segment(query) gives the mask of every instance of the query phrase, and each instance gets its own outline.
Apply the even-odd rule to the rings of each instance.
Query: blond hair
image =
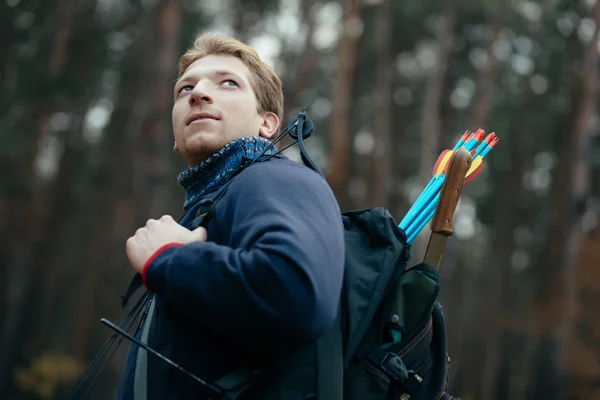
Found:
[[[272,112],[276,114],[281,121],[283,117],[283,104],[284,100],[281,80],[269,66],[263,62],[258,54],[254,49],[240,41],[225,35],[213,33],[205,33],[196,39],[193,46],[185,52],[179,61],[178,80],[191,64],[199,59],[211,55],[224,55],[236,57],[242,61],[250,71],[250,83],[257,99],[258,105],[258,113],[267,112]]]

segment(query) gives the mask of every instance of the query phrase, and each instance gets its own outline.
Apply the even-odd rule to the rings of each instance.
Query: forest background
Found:
[[[600,319],[594,305],[600,302],[600,134],[598,95],[600,5],[594,0],[421,0],[0,0],[0,399],[62,399],[111,332],[99,322],[101,316],[117,322],[126,314],[119,301],[133,272],[124,255],[124,241],[149,218],[181,215],[183,192],[175,178],[185,167],[173,150],[170,114],[177,59],[202,31],[226,32],[250,43],[284,79],[286,102],[284,124],[305,105],[317,131],[307,142],[309,153],[326,174],[343,210],[384,205],[400,221],[428,181],[440,151],[452,147],[465,130],[495,132],[501,140],[487,158],[482,172],[464,188],[440,272],[451,360],[450,392],[464,400],[600,399]],[[101,376],[89,399],[114,399],[128,346],[122,346]],[[425,228],[414,246],[412,265],[420,261],[428,234]],[[296,147],[285,153],[299,161]]]

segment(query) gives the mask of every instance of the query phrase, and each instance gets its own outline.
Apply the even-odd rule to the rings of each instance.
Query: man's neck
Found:
[[[183,186],[186,192],[186,197],[184,205],[185,212],[198,200],[202,198],[205,194],[229,181],[242,165],[245,161],[254,159],[260,155],[263,151],[271,145],[271,142],[259,136],[250,136],[237,139],[229,143],[212,155],[198,164],[182,172],[177,178],[178,182]],[[276,153],[277,149],[274,146],[263,154],[268,155]]]

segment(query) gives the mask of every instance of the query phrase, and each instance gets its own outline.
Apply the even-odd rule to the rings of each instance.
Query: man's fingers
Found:
[[[133,252],[135,245],[135,237],[131,236],[133,237],[131,237],[127,239],[125,249],[127,254],[129,255]]]
[[[203,227],[199,227],[192,231],[192,233],[196,241],[206,241],[207,239],[207,232],[205,228]]]
[[[169,215],[163,215],[160,219],[156,220],[157,219],[148,219],[145,225],[145,227],[149,228],[157,226],[160,223],[166,223],[168,224],[175,223],[175,220]]]

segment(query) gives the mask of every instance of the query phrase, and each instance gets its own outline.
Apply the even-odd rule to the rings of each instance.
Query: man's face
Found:
[[[274,135],[279,124],[278,116],[271,112],[258,113],[258,103],[250,82],[250,71],[240,59],[232,56],[210,55],[197,60],[190,65],[175,85],[175,100],[172,113],[172,119],[175,142],[174,150],[180,154],[189,166],[196,165],[235,139],[247,136],[261,136],[269,139]]]

